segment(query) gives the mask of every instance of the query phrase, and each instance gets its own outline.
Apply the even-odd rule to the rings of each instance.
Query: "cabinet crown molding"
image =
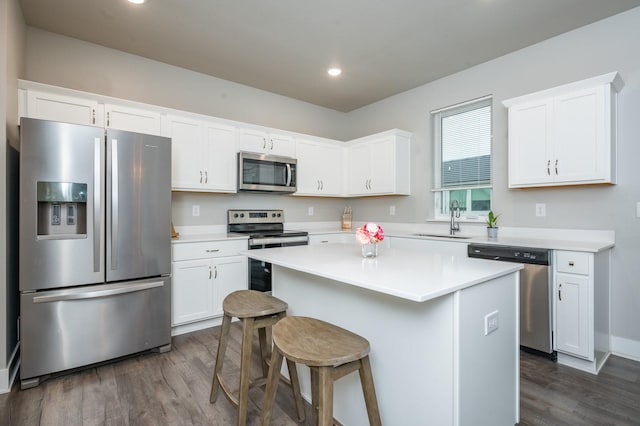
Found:
[[[624,82],[618,72],[611,72],[606,74],[601,75],[570,83],[563,85],[543,90],[520,96],[503,100],[502,104],[508,108],[514,105],[551,97],[578,90],[606,84],[610,84],[616,93],[621,91],[624,86]]]

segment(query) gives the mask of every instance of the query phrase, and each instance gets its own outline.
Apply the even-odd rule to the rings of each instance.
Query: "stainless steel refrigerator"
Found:
[[[21,122],[20,197],[20,316],[21,385],[23,389],[38,385],[41,379],[52,373],[84,366],[155,348],[164,351],[170,349],[171,250],[170,239],[171,217],[171,140],[167,138],[79,125],[23,118]]]

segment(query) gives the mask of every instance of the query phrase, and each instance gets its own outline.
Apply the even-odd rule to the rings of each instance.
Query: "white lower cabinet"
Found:
[[[222,304],[225,297],[234,291],[248,288],[248,274],[247,257],[237,255],[238,251],[246,249],[247,244],[246,240],[236,240],[234,241],[220,241],[185,243],[173,244],[173,251],[172,326],[178,326],[218,317],[223,315]],[[228,255],[235,252],[236,255]]]
[[[584,276],[558,273],[556,277],[557,292],[556,311],[556,350],[589,359],[593,356],[593,351],[590,351],[590,335],[589,331],[590,317],[589,313],[590,297],[590,281],[588,276]]]
[[[602,252],[594,253],[567,251],[555,251],[554,267],[554,295],[555,317],[554,349],[558,351],[558,362],[596,374],[602,366],[610,353],[610,317],[609,280],[610,249]]]
[[[314,234],[309,235],[309,245],[323,244],[334,243],[356,243],[354,233],[345,231],[340,233]]]

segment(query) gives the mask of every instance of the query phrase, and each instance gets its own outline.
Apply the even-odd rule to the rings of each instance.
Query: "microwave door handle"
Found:
[[[117,139],[112,139],[112,163],[111,186],[111,197],[112,199],[111,206],[111,270],[117,270],[118,248],[119,221],[118,214],[118,148],[118,143]]]
[[[286,165],[287,174],[286,185],[287,187],[291,185],[292,175],[291,166],[288,162]]]

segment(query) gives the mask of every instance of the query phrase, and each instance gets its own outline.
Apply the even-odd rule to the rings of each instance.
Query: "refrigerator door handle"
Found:
[[[112,139],[112,150],[111,157],[112,155],[111,186],[111,270],[117,270],[118,250],[118,221],[119,223],[118,213],[118,143],[117,139]]]
[[[94,272],[100,272],[101,248],[101,212],[102,208],[101,203],[101,199],[102,195],[101,190],[102,185],[101,172],[102,168],[101,147],[101,143],[105,139],[95,138],[94,141],[94,185],[93,222],[93,254]]]
[[[48,303],[52,302],[76,300],[91,299],[141,291],[164,286],[164,281],[157,281],[155,282],[148,282],[136,284],[131,284],[127,285],[117,284],[105,288],[90,290],[81,289],[75,290],[64,290],[58,293],[49,295],[37,296],[33,298],[33,303]]]

